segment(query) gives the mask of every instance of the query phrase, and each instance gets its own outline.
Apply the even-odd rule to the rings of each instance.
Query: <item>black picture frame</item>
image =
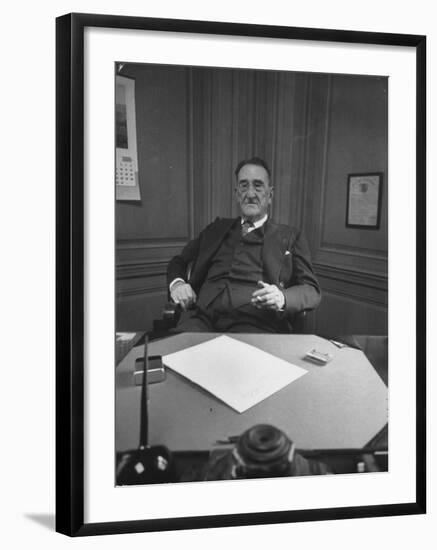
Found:
[[[425,36],[290,27],[86,14],[67,14],[56,20],[56,151],[57,207],[56,270],[57,279],[56,298],[56,461],[56,530],[70,536],[76,536],[263,524],[415,514],[426,513],[426,468],[425,337],[426,240],[425,195],[426,130],[425,123],[426,87],[426,40]],[[304,510],[233,514],[214,516],[181,517],[98,523],[84,523],[84,516],[84,236],[84,31],[86,27],[166,31],[170,32],[287,39],[352,44],[372,44],[412,48],[416,54],[416,255],[416,327],[416,497],[414,501],[393,504]]]
[[[346,227],[350,228],[369,229],[376,230],[380,228],[381,216],[381,207],[383,183],[383,172],[373,172],[369,173],[349,174],[347,184],[346,217]],[[359,180],[363,179],[376,179],[377,193],[376,201],[374,198],[370,207],[376,208],[376,214],[371,215],[370,219],[360,219],[360,214],[353,212],[351,207],[352,197],[351,189],[352,185],[357,184],[362,185]]]

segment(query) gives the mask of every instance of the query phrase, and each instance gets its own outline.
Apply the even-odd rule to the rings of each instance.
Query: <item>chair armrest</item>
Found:
[[[153,320],[153,333],[159,333],[166,332],[175,327],[180,317],[182,309],[180,305],[173,302],[167,302],[164,307],[162,314],[162,318]]]
[[[307,313],[305,310],[295,314],[291,322],[292,328],[292,333],[295,334],[301,334],[305,332],[305,327],[306,323],[305,323],[307,315]]]
[[[164,307],[162,315],[163,320],[167,322],[172,326],[176,325],[180,317],[181,313],[181,309],[182,309],[180,305],[173,302],[167,302]]]

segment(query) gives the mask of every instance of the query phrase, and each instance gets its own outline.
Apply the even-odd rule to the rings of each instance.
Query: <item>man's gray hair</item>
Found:
[[[254,165],[263,167],[266,171],[268,174],[270,180],[271,176],[271,172],[267,162],[260,158],[255,156],[251,158],[240,161],[237,166],[234,173],[236,177],[238,180],[238,176],[239,172],[244,166],[249,165]]]

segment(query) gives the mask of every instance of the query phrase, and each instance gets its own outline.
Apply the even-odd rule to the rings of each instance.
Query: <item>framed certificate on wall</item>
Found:
[[[381,207],[382,173],[370,173],[368,174],[350,174],[348,177],[347,200],[346,219],[346,227],[369,229],[379,229],[381,213]]]

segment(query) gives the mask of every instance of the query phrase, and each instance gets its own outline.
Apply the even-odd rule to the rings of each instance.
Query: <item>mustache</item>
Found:
[[[254,199],[256,198],[252,199],[245,199],[243,202],[243,204],[259,204],[259,203],[258,199]]]

